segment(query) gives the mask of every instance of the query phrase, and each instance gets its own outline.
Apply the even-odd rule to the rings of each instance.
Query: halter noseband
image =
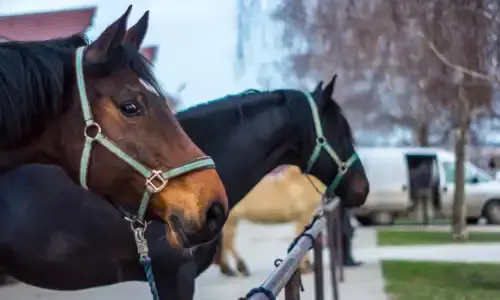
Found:
[[[145,215],[153,194],[160,192],[167,186],[169,180],[193,171],[206,169],[215,168],[215,164],[209,156],[203,156],[190,161],[179,167],[164,171],[158,170],[151,170],[124,152],[111,140],[104,135],[100,126],[94,119],[91,111],[91,107],[87,97],[83,72],[83,54],[86,47],[81,47],[76,50],[75,60],[77,81],[80,99],[85,126],[84,132],[85,140],[80,163],[80,182],[82,187],[88,189],[87,182],[87,175],[92,147],[94,142],[98,142],[109,151],[114,154],[133,168],[145,178],[145,189],[135,220],[142,224],[144,223]],[[89,133],[92,128],[98,133],[92,136]]]
[[[322,127],[317,106],[311,94],[307,92],[303,92],[308,101],[312,114],[316,136],[316,145],[311,155],[307,165],[305,173],[309,175],[314,165],[317,161],[322,150],[324,149],[327,153],[334,161],[338,168],[338,173],[328,188],[326,192],[333,194],[333,193],[339,184],[343,176],[349,169],[359,158],[358,154],[355,152],[345,161],[341,160],[335,151],[328,142],[324,136]]]

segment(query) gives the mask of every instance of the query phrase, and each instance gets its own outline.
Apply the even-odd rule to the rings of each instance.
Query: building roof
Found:
[[[30,41],[44,40],[64,37],[83,32],[91,25],[96,9],[95,7],[79,9],[28,14],[4,16],[0,16],[0,37],[7,40]]]

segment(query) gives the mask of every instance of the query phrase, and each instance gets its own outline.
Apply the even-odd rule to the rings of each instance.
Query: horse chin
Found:
[[[167,226],[166,235],[162,237],[160,237],[160,240],[163,240],[177,252],[175,253],[177,253],[186,258],[190,258],[192,257],[199,246],[198,245],[194,246],[187,246],[186,248],[187,243],[183,242],[182,239],[177,232],[173,232],[169,226],[168,224]]]
[[[194,253],[199,246],[200,245],[196,245],[192,246],[189,241],[182,227],[178,224],[172,224],[171,222],[167,222],[166,238],[169,244],[180,254],[185,257],[192,257]]]
[[[171,246],[176,249],[180,250],[190,248],[186,245],[190,244],[188,242],[185,234],[181,227],[179,228],[174,228],[172,223],[167,221],[166,226],[166,238],[170,246]]]
[[[193,257],[195,252],[198,248],[198,246],[192,246],[194,247],[182,248],[178,248],[176,249],[179,254],[186,258],[190,258]]]

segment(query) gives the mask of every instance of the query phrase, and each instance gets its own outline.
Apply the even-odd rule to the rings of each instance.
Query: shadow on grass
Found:
[[[474,274],[469,277],[470,282],[470,286],[474,288],[479,288],[483,289],[500,291],[500,277],[498,278],[485,278],[479,275],[475,274]]]

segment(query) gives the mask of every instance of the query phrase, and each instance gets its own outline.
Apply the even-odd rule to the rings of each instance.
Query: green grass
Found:
[[[461,243],[489,243],[500,242],[500,232],[469,232],[469,241],[456,241],[451,238],[451,233],[447,231],[417,230],[405,230],[379,229],[377,232],[377,239],[378,245],[384,246],[395,245],[415,245],[438,244]]]
[[[402,217],[395,219],[394,224],[397,225],[420,225],[424,222],[420,222],[405,217]],[[429,219],[429,224],[432,225],[448,225],[451,223],[451,219],[447,218],[434,218],[430,220]]]
[[[430,262],[388,261],[383,261],[382,264],[383,271],[386,282],[386,289],[390,300],[486,300],[500,299],[500,264],[481,264]]]

